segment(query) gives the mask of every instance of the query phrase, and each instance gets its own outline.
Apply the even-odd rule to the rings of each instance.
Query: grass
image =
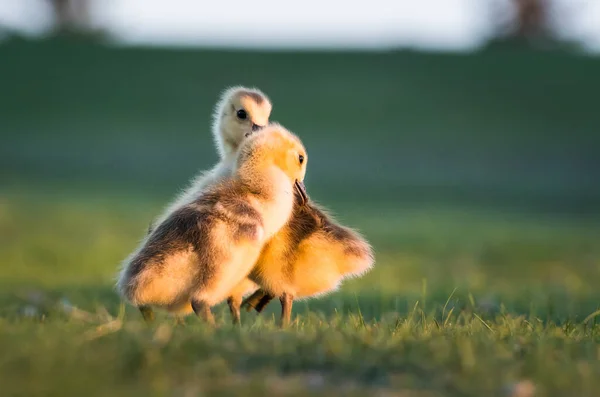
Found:
[[[176,326],[172,319],[162,315],[156,325],[147,328],[136,311],[121,305],[111,285],[119,261],[131,250],[161,203],[147,198],[134,208],[127,200],[82,196],[68,198],[40,191],[34,196],[14,189],[6,191],[0,206],[1,255],[0,378],[4,395],[24,396],[109,395],[244,395],[391,395],[444,396],[518,395],[534,385],[537,396],[593,395],[600,385],[600,328],[598,283],[600,279],[600,223],[592,218],[579,219],[533,214],[430,208],[376,212],[341,210],[340,219],[361,229],[376,246],[377,268],[362,279],[348,281],[340,291],[320,299],[295,304],[293,325],[287,331],[276,328],[277,304],[272,304],[262,316],[244,313],[242,329],[231,327],[225,306],[215,308],[220,328],[211,330],[194,318],[188,318],[184,326]]]

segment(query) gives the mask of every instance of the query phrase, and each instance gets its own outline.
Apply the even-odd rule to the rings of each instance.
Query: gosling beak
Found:
[[[294,185],[296,190],[298,194],[297,196],[300,200],[300,205],[304,205],[308,202],[308,197],[303,183],[297,180],[296,180]]]
[[[265,126],[261,126],[253,123],[251,128],[251,132],[248,132],[244,135],[246,138],[250,136],[255,132],[263,128]]]

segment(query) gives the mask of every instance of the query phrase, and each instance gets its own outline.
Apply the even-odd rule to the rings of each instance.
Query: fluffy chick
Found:
[[[138,249],[124,262],[117,286],[122,297],[138,307],[147,320],[154,316],[151,307],[161,307],[171,311],[176,311],[190,303],[194,313],[211,323],[215,323],[210,307],[227,298],[231,292],[250,272],[264,245],[287,221],[291,215],[295,201],[294,190],[302,197],[307,197],[302,183],[306,170],[306,152],[300,140],[294,135],[278,124],[274,124],[245,140],[237,152],[232,177],[207,189],[193,200],[175,210],[149,234]]]
[[[212,169],[200,173],[193,179],[189,185],[163,212],[149,227],[148,231],[151,232],[155,225],[159,224],[169,217],[172,213],[195,199],[206,188],[230,176],[235,161],[237,149],[246,136],[268,124],[272,106],[268,97],[259,89],[240,86],[225,89],[215,107],[213,114],[212,134],[219,157],[219,161]]]
[[[374,262],[374,255],[371,246],[358,232],[339,224],[318,205],[311,202],[302,203],[307,197],[299,197],[290,220],[265,246],[256,264],[248,277],[262,287],[243,302],[248,310],[255,308],[259,313],[275,297],[279,298],[282,306],[281,325],[284,326],[290,323],[293,300],[317,296],[331,292],[337,289],[344,278],[359,276],[370,270]],[[229,298],[241,300],[240,296]]]

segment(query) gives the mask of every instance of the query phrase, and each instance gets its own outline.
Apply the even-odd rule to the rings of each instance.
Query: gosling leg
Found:
[[[245,307],[247,312],[249,312],[253,309],[260,313],[264,308],[273,298],[273,296],[269,295],[264,290],[260,289],[256,291],[242,302],[242,306]]]
[[[240,325],[241,321],[240,320],[241,313],[240,315],[241,300],[241,297],[234,297],[232,296],[227,299],[227,301],[232,319],[233,324],[236,325]]]
[[[143,318],[147,324],[150,324],[154,321],[155,317],[153,309],[149,306],[139,306],[138,308]]]
[[[192,300],[191,303],[192,308],[197,316],[201,318],[209,324],[213,326],[215,325],[215,320],[209,305],[202,301]]]
[[[282,328],[286,327],[290,324],[292,308],[293,300],[293,296],[289,294],[284,293],[280,298],[282,308],[281,321],[281,326]]]
[[[255,309],[258,313],[261,313],[264,309],[274,298],[274,296],[273,295],[265,294],[260,300],[256,306]]]

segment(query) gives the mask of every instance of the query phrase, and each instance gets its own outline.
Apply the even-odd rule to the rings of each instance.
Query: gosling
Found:
[[[232,291],[249,273],[256,262],[264,245],[290,219],[295,201],[294,189],[300,197],[306,197],[303,181],[306,170],[306,152],[300,140],[294,135],[278,124],[272,124],[259,134],[254,134],[247,138],[239,148],[234,163],[234,169],[231,177],[207,189],[192,201],[175,210],[148,235],[137,250],[125,261],[117,283],[117,288],[122,297],[138,308],[147,321],[153,320],[153,306],[175,311],[190,304],[197,316],[212,324],[214,319],[210,308],[228,297]]]
[[[188,204],[200,195],[202,191],[230,176],[235,160],[236,151],[245,137],[267,125],[272,109],[272,105],[268,96],[258,89],[241,86],[235,86],[224,90],[214,108],[212,126],[211,130],[215,147],[219,156],[219,161],[212,169],[200,173],[194,177],[188,187],[176,197],[174,201],[168,205],[161,215],[148,226],[148,234],[150,234],[156,225],[164,221],[171,214],[183,206]],[[248,279],[237,285],[233,295],[242,297],[257,290],[258,286]],[[239,301],[227,300],[234,323],[239,323],[239,309],[241,302],[241,297]],[[180,307],[176,311],[173,307],[171,313],[178,317],[193,313],[191,305],[189,303]]]
[[[272,109],[272,105],[268,97],[261,91],[255,88],[249,88],[241,86],[236,86],[225,90],[216,105],[213,114],[212,135],[219,157],[219,162],[209,171],[202,172],[195,176],[187,188],[164,210],[163,214],[150,224],[148,232],[166,219],[175,211],[195,200],[203,190],[231,175],[236,156],[236,151],[246,136],[268,124]]]
[[[253,307],[259,314],[275,296],[280,299],[282,309],[281,316],[281,326],[286,326],[290,323],[293,300],[319,296],[337,290],[343,280],[349,277],[358,277],[371,269],[374,263],[374,254],[371,246],[359,233],[347,227],[340,225],[317,204],[306,201],[307,197],[298,195],[290,221],[265,245],[257,262],[249,275],[250,279],[262,287],[242,303],[249,312]],[[242,300],[239,295],[230,299]]]

